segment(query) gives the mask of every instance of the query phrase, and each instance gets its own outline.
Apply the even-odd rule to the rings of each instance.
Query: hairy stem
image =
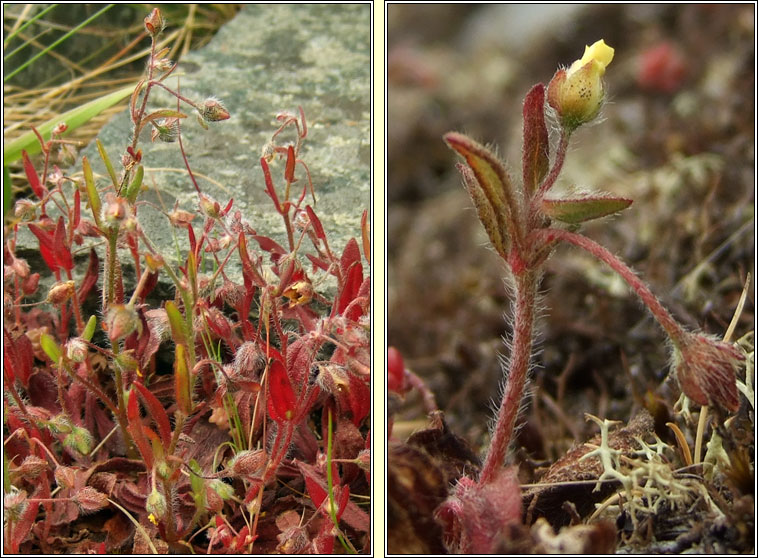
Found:
[[[559,229],[543,229],[534,233],[549,243],[558,240],[567,242],[587,251],[605,263],[623,278],[635,292],[649,309],[656,320],[675,344],[679,345],[684,335],[684,330],[657,298],[643,281],[622,261],[608,250],[589,238],[582,235]]]
[[[479,484],[485,484],[494,479],[503,466],[508,448],[512,439],[516,420],[518,416],[529,369],[533,339],[534,310],[537,285],[537,276],[535,271],[529,270],[515,277],[516,298],[515,303],[515,317],[510,366],[507,383],[504,392],[490,446],[479,480]]]

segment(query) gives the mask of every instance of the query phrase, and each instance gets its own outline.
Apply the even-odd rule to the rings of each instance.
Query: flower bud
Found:
[[[19,474],[24,477],[35,478],[39,476],[43,471],[47,469],[48,465],[47,461],[34,455],[28,455],[23,461],[13,472]]]
[[[153,489],[146,499],[145,509],[156,521],[153,522],[157,524],[157,520],[160,520],[164,518],[167,512],[167,507],[166,498],[159,492],[155,489]]]
[[[222,500],[227,500],[233,496],[235,492],[234,488],[230,485],[218,479],[213,479],[215,480],[210,481],[210,488],[215,491]]]
[[[72,280],[68,281],[60,282],[52,286],[49,291],[47,296],[46,301],[53,304],[61,304],[69,300],[73,296],[75,289],[75,282]]]
[[[63,414],[59,414],[52,418],[47,422],[47,426],[52,433],[59,434],[67,434],[72,432],[72,425],[68,417]]]
[[[745,357],[732,345],[703,334],[685,333],[683,339],[676,344],[672,359],[672,369],[676,371],[677,378],[684,394],[699,405],[715,405],[726,409],[731,412],[736,412],[740,407],[739,396],[736,384],[736,374],[742,368]]]
[[[201,193],[199,196],[199,203],[201,212],[208,217],[215,219],[221,217],[221,208],[219,202],[210,197],[206,195]]]
[[[77,475],[75,468],[64,466],[57,466],[54,472],[54,477],[58,485],[63,488],[72,488],[76,485]]]
[[[202,107],[198,109],[203,120],[207,122],[213,122],[225,120],[230,118],[230,114],[224,106],[222,102],[214,97],[210,97],[203,102]]]
[[[23,279],[29,277],[30,272],[30,268],[26,260],[21,258],[14,258],[10,266],[13,271],[18,278]]]
[[[4,509],[6,521],[16,521],[20,520],[28,505],[27,495],[26,491],[17,489],[15,486],[11,486],[11,490],[4,495]]]
[[[66,355],[68,359],[78,363],[84,362],[88,354],[88,344],[80,337],[76,337],[69,340],[66,344]]]
[[[40,280],[40,273],[33,273],[27,278],[23,281],[21,287],[24,294],[29,295],[34,294],[37,290],[38,285]]]
[[[73,495],[73,499],[77,504],[83,513],[90,513],[95,512],[109,505],[108,499],[107,495],[90,486],[84,486]]]
[[[149,270],[154,273],[160,270],[165,264],[165,260],[161,255],[157,253],[153,254],[147,251],[144,255],[146,264]]]
[[[16,202],[14,208],[14,216],[21,221],[30,221],[35,219],[36,217],[37,204],[31,200],[27,199],[21,199]]]
[[[591,46],[587,46],[583,57],[572,64],[567,70],[561,69],[556,73],[548,86],[548,103],[557,113],[562,125],[569,133],[579,126],[594,119],[600,111],[604,97],[604,87],[602,81],[606,66],[613,60],[614,49],[606,45],[601,39]]]
[[[195,214],[181,209],[176,209],[168,215],[170,221],[173,226],[185,226],[189,225],[192,220],[195,216]]]
[[[91,433],[87,429],[73,425],[72,432],[65,437],[63,442],[64,446],[68,447],[75,450],[82,455],[88,455],[94,447],[94,439]]]
[[[61,122],[57,124],[56,124],[53,129],[52,131],[52,135],[57,136],[61,135],[62,134],[67,131],[68,127],[68,126],[65,122]]]
[[[115,341],[125,338],[137,329],[141,327],[141,323],[136,310],[130,305],[114,305],[110,307],[106,316],[105,324],[110,340]]]
[[[257,450],[247,450],[237,453],[229,462],[227,469],[237,476],[256,476],[256,473],[260,472],[266,464],[268,457],[264,449]]]
[[[127,217],[128,211],[127,201],[122,198],[118,198],[112,194],[109,194],[103,207],[102,212],[102,220],[108,227],[117,228],[123,220]]]
[[[165,26],[165,22],[162,16],[161,12],[158,8],[154,8],[148,16],[144,18],[144,22],[145,28],[149,35],[153,37],[162,32]]]
[[[167,118],[160,124],[154,123],[154,128],[151,137],[151,141],[153,141],[157,138],[166,143],[172,143],[177,141],[179,134],[179,122],[177,118]]]

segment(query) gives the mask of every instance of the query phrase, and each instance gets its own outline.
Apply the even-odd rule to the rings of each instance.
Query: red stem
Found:
[[[544,241],[548,243],[558,240],[567,242],[587,251],[605,263],[621,276],[637,294],[675,344],[679,345],[684,335],[684,331],[680,325],[660,302],[644,282],[640,280],[630,268],[616,256],[605,248],[589,238],[582,235],[559,229],[541,229],[534,233]]]
[[[531,354],[535,299],[538,279],[533,271],[527,271],[515,277],[516,286],[515,318],[509,374],[498,414],[495,428],[485,462],[479,478],[479,484],[485,484],[494,479],[503,466],[508,448],[512,439],[515,423],[518,416],[528,373]]]
[[[535,203],[539,203],[541,199],[554,184],[563,167],[567,150],[570,134],[563,129],[561,129],[559,142],[554,163],[549,174],[545,179],[539,189],[538,193],[533,200]]]

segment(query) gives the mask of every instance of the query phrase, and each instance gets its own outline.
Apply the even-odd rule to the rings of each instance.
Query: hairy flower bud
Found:
[[[256,473],[260,472],[266,464],[268,457],[264,449],[257,450],[247,450],[237,453],[230,461],[227,468],[233,473],[238,476],[256,476]]]
[[[203,102],[202,106],[198,109],[203,121],[210,122],[222,121],[230,118],[230,114],[224,106],[222,102],[214,97],[210,97]]]
[[[91,433],[87,429],[73,425],[72,432],[65,437],[63,442],[64,446],[71,448],[83,455],[88,455],[91,451],[94,445],[94,439]]]
[[[161,33],[165,26],[165,22],[162,16],[161,12],[158,8],[154,8],[148,16],[144,18],[144,22],[145,28],[149,35],[153,37]]]
[[[47,469],[48,465],[47,461],[34,455],[29,455],[24,460],[13,472],[18,474],[21,476],[29,478],[37,478],[43,471]]]
[[[152,520],[156,525],[159,520],[164,518],[167,512],[167,505],[166,498],[159,492],[155,489],[153,489],[146,499],[145,509],[152,516]]]
[[[92,513],[108,506],[108,499],[107,495],[90,486],[84,486],[74,494],[73,499],[80,508],[83,513]]]
[[[548,86],[548,103],[557,113],[563,127],[572,132],[577,127],[594,119],[600,111],[604,97],[604,88],[602,80],[606,67],[613,60],[614,49],[606,45],[605,41],[601,40],[586,48],[583,57],[572,64],[567,70],[561,69],[554,76]]]
[[[179,134],[179,123],[177,118],[167,118],[160,124],[154,122],[154,128],[151,137],[151,141],[155,141],[156,138],[166,143],[172,143],[177,141]]]
[[[14,208],[14,216],[21,221],[33,221],[36,217],[37,204],[31,200],[27,199],[21,199],[16,201]]]
[[[71,280],[58,283],[52,286],[49,291],[47,296],[46,301],[53,304],[61,304],[69,300],[73,296],[75,289],[75,282]]]
[[[115,341],[122,339],[126,337],[139,328],[140,330],[142,325],[136,310],[130,305],[114,305],[109,308],[104,325],[106,326],[110,340]]]
[[[88,354],[88,346],[84,339],[80,337],[76,337],[70,339],[66,344],[66,355],[68,359],[78,363],[84,362]]]
[[[117,197],[109,193],[103,206],[101,219],[109,227],[114,228],[118,228],[120,224],[128,216],[128,206],[125,199]]]
[[[736,384],[736,374],[742,368],[745,358],[737,348],[716,338],[700,334],[686,333],[682,341],[678,342],[674,349],[672,360],[672,368],[675,372],[683,392],[698,405],[716,405],[724,408],[731,412],[736,412],[739,408],[739,395]]]

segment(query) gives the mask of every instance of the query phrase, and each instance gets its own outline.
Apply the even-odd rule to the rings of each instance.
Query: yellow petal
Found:
[[[570,75],[580,68],[591,62],[595,63],[594,65],[600,75],[603,75],[606,67],[613,59],[615,50],[611,47],[605,44],[604,40],[601,39],[590,46],[586,46],[584,54],[581,59],[574,62],[569,69],[567,73]]]

